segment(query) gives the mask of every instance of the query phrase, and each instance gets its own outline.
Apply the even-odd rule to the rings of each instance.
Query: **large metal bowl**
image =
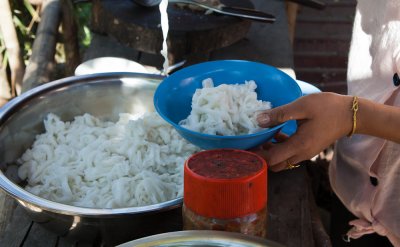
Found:
[[[186,231],[181,231],[159,234],[135,240],[129,242],[116,247],[189,247],[284,247],[284,246],[275,242],[262,238],[234,232],[199,230],[190,230]]]
[[[34,88],[11,101],[0,109],[0,187],[19,202],[26,210],[33,220],[59,235],[81,241],[101,243],[106,246],[113,246],[133,239],[164,232],[181,230],[181,198],[150,206],[109,209],[95,209],[71,206],[50,201],[36,196],[24,190],[16,172],[15,161],[25,150],[31,146],[37,134],[44,132],[43,120],[48,113],[53,112],[60,116],[64,120],[72,120],[74,116],[87,112],[101,119],[112,120],[118,120],[118,113],[124,112],[135,113],[146,111],[153,111],[153,93],[163,77],[156,75],[133,73],[107,73],[67,78],[56,81]]]

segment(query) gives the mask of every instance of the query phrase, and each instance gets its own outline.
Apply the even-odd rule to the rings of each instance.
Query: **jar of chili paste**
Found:
[[[234,232],[238,232],[250,235],[262,237],[266,237],[267,211],[267,165],[264,159],[257,155],[247,151],[231,149],[216,149],[199,152],[195,154],[186,160],[184,168],[184,181],[183,226],[185,230],[218,230]]]

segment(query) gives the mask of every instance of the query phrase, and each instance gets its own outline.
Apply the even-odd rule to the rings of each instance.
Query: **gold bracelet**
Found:
[[[353,118],[352,116],[353,124],[352,129],[350,133],[349,132],[348,137],[350,137],[355,133],[357,126],[357,113],[359,106],[358,97],[354,95],[351,109],[353,112]]]

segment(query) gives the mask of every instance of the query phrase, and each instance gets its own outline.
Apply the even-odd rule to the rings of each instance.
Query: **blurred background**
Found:
[[[34,78],[42,81],[38,84],[65,77],[72,74],[76,66],[81,62],[80,58],[90,44],[91,40],[91,33],[89,29],[89,24],[91,13],[91,1],[74,1],[20,0],[5,0],[0,2],[0,16],[2,20],[0,24],[0,106],[12,98],[21,93],[23,82],[27,82],[29,75],[35,74]],[[34,44],[35,39],[37,41],[35,46]],[[36,67],[41,65],[41,69]],[[44,64],[38,64],[39,61]]]
[[[6,0],[0,2],[0,16],[2,21],[0,25],[0,106],[21,92],[23,84],[29,84],[29,77],[39,80],[38,84],[72,75],[76,67],[85,60],[85,51],[91,44],[93,33],[90,28],[92,2],[83,0],[63,0],[59,1],[49,0]],[[290,2],[287,8],[291,35],[293,47],[294,67],[298,79],[312,83],[323,91],[328,91],[342,93],[346,92],[346,77],[347,55],[349,47],[356,0],[327,0],[325,9],[321,10],[306,7]],[[42,63],[30,64],[30,60]],[[37,33],[40,24],[41,32]],[[36,38],[37,44],[33,46]]]

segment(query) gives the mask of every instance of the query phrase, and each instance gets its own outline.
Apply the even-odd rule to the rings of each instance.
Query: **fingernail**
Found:
[[[269,124],[271,119],[270,119],[269,115],[265,113],[262,113],[257,116],[257,121],[259,125],[267,125]]]

